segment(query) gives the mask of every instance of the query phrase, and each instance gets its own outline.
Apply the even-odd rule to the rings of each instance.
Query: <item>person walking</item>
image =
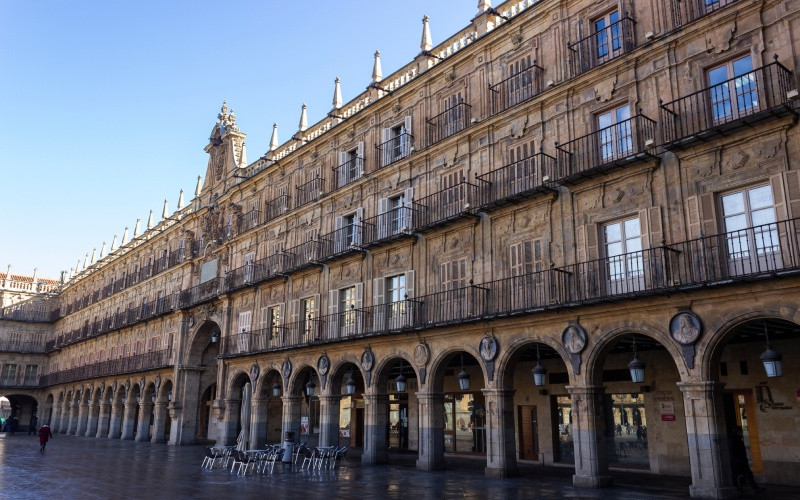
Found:
[[[741,484],[739,478],[741,475],[744,481],[757,493],[766,490],[756,483],[753,473],[750,468],[745,445],[743,439],[743,430],[741,426],[736,426],[735,433],[731,438],[731,446],[730,450],[731,458],[731,466],[733,474],[734,482],[741,492]]]
[[[51,439],[53,436],[49,426],[46,422],[39,430],[40,453],[44,453],[46,445],[49,439]]]
[[[31,418],[29,426],[29,430],[28,435],[36,435],[36,434],[38,430],[38,417],[34,414]]]

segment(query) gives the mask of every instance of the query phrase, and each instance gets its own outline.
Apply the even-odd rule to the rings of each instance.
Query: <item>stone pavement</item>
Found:
[[[207,471],[200,468],[204,450],[198,446],[175,447],[166,445],[58,435],[47,446],[47,453],[40,455],[36,437],[0,435],[0,499],[57,498],[103,499],[108,498],[250,498],[263,497],[312,499],[317,498],[402,499],[453,498],[505,499],[528,498],[555,499],[573,498],[602,499],[688,498],[688,479],[627,472],[614,472],[615,487],[594,491],[571,486],[572,469],[522,466],[522,477],[510,479],[492,479],[483,476],[484,461],[476,459],[447,457],[448,470],[433,472],[416,471],[413,466],[416,455],[392,455],[390,465],[365,466],[355,457],[333,471],[299,471],[277,465],[273,474],[237,477],[222,469]],[[800,498],[800,494],[789,488],[770,487],[760,498]]]

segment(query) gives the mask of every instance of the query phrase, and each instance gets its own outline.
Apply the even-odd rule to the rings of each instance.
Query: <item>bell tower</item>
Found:
[[[218,120],[211,132],[208,145],[203,149],[210,155],[203,185],[200,194],[201,206],[207,205],[223,193],[231,186],[235,184],[233,176],[237,171],[247,165],[245,140],[246,135],[240,131],[236,123],[236,117],[233,110],[228,110],[227,102],[224,102],[218,116]]]

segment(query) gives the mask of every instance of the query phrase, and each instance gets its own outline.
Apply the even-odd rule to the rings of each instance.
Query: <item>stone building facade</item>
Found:
[[[734,0],[613,2],[507,1],[495,7],[483,0],[468,27],[434,47],[425,17],[420,53],[413,61],[384,78],[378,52],[370,87],[344,104],[337,79],[332,109],[323,120],[309,126],[304,105],[298,130],[282,145],[275,132],[266,154],[250,164],[235,116],[224,105],[208,143],[209,165],[192,202],[122,245],[60,286],[53,315],[30,324],[48,337],[42,350],[47,372],[27,392],[58,432],[185,444],[206,440],[229,444],[247,438],[251,447],[282,440],[289,432],[304,442],[362,448],[365,463],[387,462],[390,448],[416,451],[419,470],[441,469],[452,453],[485,455],[487,475],[512,476],[521,460],[573,467],[575,485],[598,488],[610,483],[610,466],[691,477],[695,497],[724,498],[736,494],[728,456],[729,433],[742,426],[753,471],[766,482],[796,485],[800,476],[798,306],[800,187],[797,122],[798,7],[794,2]],[[765,371],[782,355],[781,376]],[[18,328],[10,318],[0,328]]]

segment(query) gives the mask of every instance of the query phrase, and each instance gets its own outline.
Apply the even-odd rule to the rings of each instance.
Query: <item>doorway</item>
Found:
[[[520,459],[529,460],[538,460],[539,449],[538,434],[537,407],[534,405],[518,405],[519,441],[519,447]]]
[[[757,475],[763,472],[763,463],[760,448],[758,427],[756,417],[756,403],[753,391],[746,390],[732,390],[723,392],[723,402],[727,429],[730,435],[738,425],[743,431],[743,438],[752,472]],[[769,391],[769,387],[758,387],[758,390],[764,390]]]

